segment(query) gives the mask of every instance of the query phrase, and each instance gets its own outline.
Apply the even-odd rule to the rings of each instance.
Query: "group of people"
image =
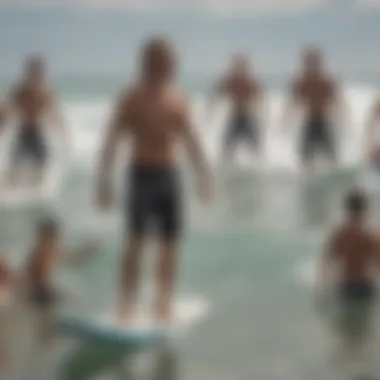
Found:
[[[119,144],[128,141],[131,153],[128,164],[129,192],[125,204],[126,227],[124,232],[127,237],[121,276],[118,316],[121,323],[133,324],[136,319],[137,297],[142,252],[153,226],[158,239],[157,281],[154,314],[158,323],[170,323],[174,317],[171,302],[176,275],[177,262],[183,228],[183,192],[178,160],[177,148],[180,144],[187,152],[194,170],[197,192],[201,200],[206,203],[212,200],[214,193],[213,177],[201,142],[191,121],[189,99],[175,84],[178,65],[175,49],[169,41],[163,38],[153,38],[143,47],[140,65],[140,76],[120,93],[108,126],[101,151],[97,179],[97,203],[104,210],[111,208],[114,200],[112,175]],[[13,183],[17,183],[19,162],[25,160],[31,162],[35,171],[34,177],[38,183],[48,159],[42,121],[50,117],[50,124],[56,125],[65,137],[63,121],[56,98],[46,79],[44,64],[40,58],[32,57],[26,64],[25,78],[13,89],[1,108],[1,126],[5,125],[15,115],[20,126],[13,155],[9,179]],[[291,120],[296,108],[303,108],[305,121],[299,150],[302,163],[312,165],[315,154],[322,151],[333,163],[336,159],[336,148],[331,126],[331,118],[342,102],[341,90],[336,80],[326,71],[322,52],[316,48],[309,48],[304,52],[303,69],[291,86],[284,124]],[[372,265],[379,263],[380,248],[376,234],[367,226],[366,219],[368,207],[366,195],[355,190],[346,200],[347,220],[329,239],[323,262],[322,278],[333,260],[340,265],[343,285],[340,292],[343,298],[366,300],[372,299],[373,285],[370,275]],[[225,133],[223,156],[231,160],[236,143],[247,142],[258,155],[262,154],[262,130],[259,119],[260,110],[264,97],[262,84],[252,72],[246,57],[238,56],[233,59],[231,69],[216,85],[212,96],[226,96],[232,104],[231,120]],[[30,300],[40,306],[55,304],[56,292],[52,291],[51,277],[61,251],[60,233],[55,223],[50,221],[40,226],[36,245],[28,260],[23,278]],[[3,259],[0,263],[0,288],[4,290],[13,283],[14,276]],[[370,130],[374,131],[380,118],[380,104],[374,108]],[[380,161],[380,150],[375,146],[372,156]]]
[[[98,197],[100,205],[107,208],[112,202],[111,174],[119,141],[126,139],[131,143],[132,155],[129,165],[130,181],[130,194],[126,204],[128,241],[125,250],[120,296],[119,319],[132,324],[136,316],[136,294],[139,281],[141,254],[153,223],[158,235],[158,257],[155,315],[159,323],[171,321],[173,317],[171,298],[174,284],[179,245],[182,231],[182,193],[177,163],[176,146],[181,143],[187,151],[194,168],[199,197],[203,201],[211,201],[213,194],[213,179],[204,151],[191,122],[188,100],[173,84],[177,64],[173,46],[165,39],[152,39],[142,52],[141,75],[134,84],[120,95],[108,131],[100,162]],[[360,346],[368,332],[375,291],[375,281],[372,275],[378,265],[380,257],[380,235],[368,225],[369,198],[362,190],[352,190],[344,201],[345,219],[328,239],[326,251],[323,256],[320,276],[322,284],[331,283],[327,278],[331,266],[337,266],[340,277],[337,295],[343,311],[339,326],[355,347]],[[322,150],[333,162],[336,158],[336,151],[330,127],[330,113],[341,101],[340,90],[335,80],[325,72],[320,51],[312,49],[305,53],[305,70],[294,82],[291,88],[291,110],[299,104],[305,108],[306,120],[300,153],[305,164],[311,163],[315,153]],[[247,63],[241,56],[234,61],[232,72],[217,85],[215,93],[227,95],[230,99],[233,107],[232,120],[226,135],[225,146],[227,157],[239,139],[252,143],[253,149],[260,149],[260,133],[251,112],[262,100],[262,89],[256,78],[249,73]],[[377,105],[372,116],[371,128],[373,132],[380,115]]]

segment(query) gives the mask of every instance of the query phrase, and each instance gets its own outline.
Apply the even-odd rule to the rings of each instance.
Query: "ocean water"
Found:
[[[221,170],[218,164],[218,153],[229,106],[222,101],[210,115],[207,109],[207,87],[191,88],[193,118],[215,173],[217,188],[215,202],[205,207],[197,202],[191,182],[187,180],[188,188],[187,232],[182,247],[177,294],[195,294],[207,298],[211,308],[210,316],[190,332],[171,353],[163,356],[149,378],[164,380],[191,379],[213,380],[248,379],[272,380],[337,379],[332,358],[331,335],[316,310],[312,286],[315,261],[324,239],[325,232],[339,215],[341,197],[346,190],[362,182],[364,169],[363,160],[363,126],[370,106],[376,93],[376,87],[358,82],[346,85],[344,91],[351,120],[337,129],[342,153],[341,166],[336,170],[316,175],[301,175],[296,152],[297,125],[287,134],[281,132],[281,110],[285,101],[285,92],[278,86],[267,90],[267,114],[265,126],[265,153],[263,162],[250,165],[251,157],[243,150],[239,157],[240,163],[228,170]],[[94,177],[97,155],[118,83],[102,81],[85,87],[67,85],[62,92],[61,97],[72,140],[72,150],[66,162],[67,173],[55,202],[14,209],[0,209],[0,240],[2,248],[15,264],[22,262],[33,235],[33,224],[42,214],[51,213],[58,214],[65,228],[66,239],[69,245],[94,236],[100,237],[103,243],[102,253],[86,268],[62,274],[62,281],[75,295],[69,307],[76,312],[90,317],[114,309],[120,264],[123,235],[122,219],[123,209],[118,206],[112,214],[101,214],[94,206]],[[122,359],[130,359],[133,366],[138,359],[115,348],[65,342],[50,349],[46,358],[25,363],[18,359],[18,372],[9,377],[13,380],[90,379],[114,379]],[[149,247],[145,256],[146,263],[145,282],[152,282],[153,274],[154,247]],[[374,191],[374,214],[375,220],[380,203]],[[118,175],[120,183],[124,182],[123,168]],[[96,363],[100,373],[91,374]]]

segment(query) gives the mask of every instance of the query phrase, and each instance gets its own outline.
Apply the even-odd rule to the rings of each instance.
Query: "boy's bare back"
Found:
[[[185,133],[185,129],[189,122],[189,115],[187,102],[184,96],[178,91],[171,87],[156,92],[141,85],[122,95],[119,105],[119,116],[123,130],[127,134],[132,146],[132,163],[160,166],[166,166],[175,163],[176,159],[176,148],[181,137]]]
[[[380,263],[380,251],[379,240],[376,234],[368,227],[356,226],[348,223],[343,225],[334,232],[330,240],[330,252],[338,262],[342,277],[346,281],[350,283],[362,283],[369,280],[374,267]]]

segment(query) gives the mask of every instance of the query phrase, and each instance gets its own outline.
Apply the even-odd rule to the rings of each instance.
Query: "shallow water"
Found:
[[[360,182],[362,177],[360,169],[355,165],[332,173],[308,178],[292,173],[291,148],[274,132],[269,132],[267,161],[272,163],[267,171],[237,170],[226,175],[217,174],[218,192],[213,206],[205,207],[197,204],[190,186],[188,203],[188,231],[183,243],[178,292],[202,295],[210,301],[212,311],[209,317],[182,339],[172,353],[166,353],[160,363],[163,373],[155,371],[158,380],[183,379],[222,380],[226,379],[297,380],[329,379],[330,361],[328,334],[315,309],[313,294],[303,267],[317,255],[323,241],[324,232],[334,221],[339,213],[341,195],[349,188]],[[85,269],[62,274],[63,282],[70,283],[77,293],[69,307],[77,313],[92,316],[114,309],[119,268],[122,237],[121,208],[113,215],[102,215],[93,208],[93,187],[94,159],[102,131],[102,124],[107,116],[106,101],[93,100],[86,103],[67,101],[66,106],[74,139],[75,152],[70,161],[70,170],[58,199],[51,205],[35,206],[22,210],[0,210],[0,245],[15,262],[22,262],[33,232],[32,225],[45,212],[58,214],[66,227],[67,240],[72,243],[93,235],[100,236],[104,243],[103,251],[96,260]],[[117,347],[97,346],[72,342],[58,342],[40,362],[32,358],[33,367],[28,365],[23,375],[13,374],[11,380],[91,379],[114,379],[122,361],[130,355]],[[216,158],[220,131],[207,132],[204,138],[211,157]],[[371,91],[367,89],[364,96],[360,91],[355,92],[358,118],[362,119]],[[147,261],[146,276],[148,283],[152,278],[151,266],[154,258],[153,246],[144,255]],[[360,157],[360,146],[345,147],[348,152],[355,150],[353,157]],[[200,118],[202,103],[198,109],[195,101],[195,118]],[[99,370],[98,377],[90,377],[95,366]],[[289,162],[288,169],[281,168],[287,157]],[[374,208],[374,215],[380,207],[378,198]],[[133,367],[137,358],[130,357]],[[361,130],[354,129],[359,136]]]

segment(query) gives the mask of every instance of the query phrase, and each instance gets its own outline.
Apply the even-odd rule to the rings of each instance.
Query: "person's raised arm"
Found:
[[[191,120],[188,102],[183,100],[180,111],[180,118],[179,122],[181,126],[184,145],[191,164],[195,172],[198,194],[202,201],[209,201],[213,195],[213,183],[212,174],[208,164],[204,150]]]
[[[128,121],[128,114],[129,102],[126,94],[122,94],[118,100],[110,121],[107,127],[103,145],[101,149],[98,172],[97,185],[97,199],[98,205],[102,208],[108,208],[113,202],[112,179],[112,175],[117,151],[120,141],[125,135],[124,131]]]

